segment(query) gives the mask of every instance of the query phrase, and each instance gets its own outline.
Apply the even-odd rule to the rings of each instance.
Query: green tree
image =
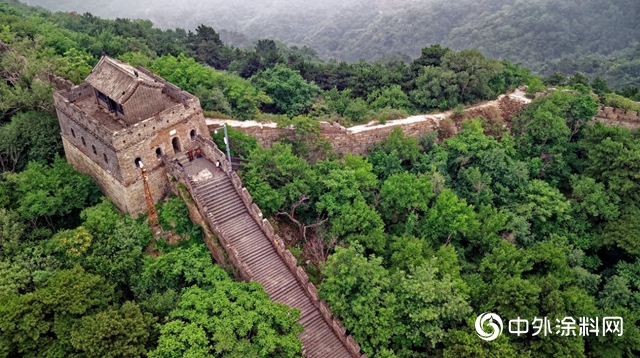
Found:
[[[449,52],[443,56],[442,66],[454,72],[455,74],[455,83],[458,87],[458,92],[461,103],[472,103],[481,100],[489,99],[493,94],[489,85],[489,80],[499,73],[503,66],[498,61],[490,59],[486,59],[482,53],[476,50],[464,50],[457,52]],[[450,107],[456,103],[449,103]]]
[[[196,60],[202,63],[205,63],[217,69],[225,69],[230,65],[232,54],[231,49],[227,48],[223,43],[218,33],[212,28],[205,25],[201,24],[195,29],[195,33],[189,32],[187,39],[187,44],[189,48],[195,55]]]
[[[381,258],[372,257],[368,259],[361,254],[355,246],[346,249],[337,247],[334,254],[330,256],[322,273],[327,278],[321,283],[319,292],[322,299],[327,301],[333,313],[340,318],[342,323],[354,336],[365,354],[372,355],[390,346],[392,338],[399,331],[403,331],[402,323],[398,320],[400,306],[397,298],[391,287],[397,279],[384,269]]]
[[[94,181],[88,176],[75,171],[72,167],[63,160],[58,157],[50,167],[45,166],[36,162],[31,162],[23,172],[8,174],[7,179],[14,187],[15,202],[14,203],[15,209],[24,219],[28,220],[37,228],[40,219],[52,229],[70,223],[74,223],[74,218],[80,210],[95,203],[100,196],[100,192]]]
[[[142,313],[137,305],[132,302],[126,302],[119,308],[111,307],[104,311],[91,315],[86,315],[79,319],[70,332],[70,343],[77,352],[86,357],[108,357],[112,358],[121,357],[145,357],[149,348],[152,344],[151,339],[151,332],[156,319],[148,313]]]
[[[278,143],[274,143],[268,150],[257,149],[251,152],[249,161],[245,169],[244,182],[259,207],[268,215],[277,211],[285,205],[287,209],[292,203],[300,199],[302,194],[308,193],[313,180],[308,164],[302,159],[297,157],[293,154],[291,145]]]
[[[69,48],[64,54],[59,67],[56,73],[57,74],[70,80],[76,84],[80,84],[88,76],[92,69],[95,61],[89,53],[73,48]]]
[[[22,171],[31,160],[45,165],[53,163],[55,157],[63,154],[62,142],[59,136],[51,135],[60,131],[59,123],[56,117],[50,113],[42,111],[30,111],[18,113],[12,117],[9,123],[0,126],[0,171]]]
[[[258,143],[255,137],[243,133],[240,129],[236,129],[230,126],[227,126],[228,135],[229,139],[231,156],[238,157],[244,159],[248,159],[251,152],[259,147]],[[211,137],[220,150],[226,153],[226,144],[224,141],[224,132],[222,129],[218,129],[211,133]]]
[[[369,103],[369,107],[374,110],[380,110],[385,108],[389,108],[407,110],[411,109],[411,104],[407,95],[404,93],[399,85],[396,85],[378,90],[369,94],[367,100]]]
[[[462,102],[456,77],[456,73],[454,71],[444,67],[423,67],[420,71],[415,81],[416,89],[410,92],[410,97],[413,104],[417,109],[429,111],[435,109],[446,110]]]
[[[315,97],[319,95],[320,89],[313,83],[307,83],[298,72],[290,69],[283,65],[279,64],[274,67],[260,72],[251,78],[252,83],[258,88],[270,96],[277,113],[287,114],[291,117],[308,112],[309,108],[313,104]]]
[[[76,267],[71,270],[57,272],[32,292],[21,294],[10,293],[2,295],[1,299],[4,303],[0,308],[0,330],[2,338],[0,342],[0,353],[4,356],[66,356],[75,352],[70,340],[70,336],[75,322],[84,315],[100,312],[114,299],[113,287],[106,283],[104,279],[96,275],[85,273],[81,267]]]
[[[466,199],[460,199],[449,189],[444,189],[436,198],[433,204],[425,214],[419,225],[419,236],[423,237],[433,244],[458,242],[464,236],[469,234],[474,231],[479,227],[479,223],[473,210],[473,206],[467,205]]]
[[[387,223],[391,223],[406,222],[411,214],[416,214],[420,215],[427,210],[430,200],[434,195],[430,178],[426,175],[417,176],[406,172],[398,174],[393,174],[386,179],[383,184],[380,193],[380,202],[377,208]]]
[[[601,183],[619,197],[623,203],[634,205],[640,201],[639,191],[640,179],[640,168],[638,159],[640,158],[640,146],[629,130],[621,127],[607,127],[598,122],[592,126],[586,127],[583,139],[579,143],[584,158],[582,166],[585,174]]]
[[[302,344],[296,335],[302,331],[302,327],[298,322],[300,312],[278,303],[272,303],[262,287],[255,283],[239,283],[225,279],[208,288],[191,287],[184,291],[176,309],[171,311],[169,321],[161,326],[158,347],[148,355],[155,358],[180,356],[193,357],[302,357]]]
[[[421,56],[413,61],[411,65],[412,70],[417,73],[421,68],[427,66],[438,67],[441,65],[443,57],[448,53],[452,51],[448,48],[442,48],[440,44],[436,44],[429,47],[426,47],[421,50]]]

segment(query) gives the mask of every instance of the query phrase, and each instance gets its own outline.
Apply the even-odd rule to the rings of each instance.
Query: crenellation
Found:
[[[319,301],[319,297],[317,291],[317,289],[313,283],[306,283],[307,293],[314,304],[314,305]]]

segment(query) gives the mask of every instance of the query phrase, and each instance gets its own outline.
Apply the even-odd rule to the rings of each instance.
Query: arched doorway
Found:
[[[172,140],[172,144],[174,151],[176,154],[180,152],[181,151],[179,139],[178,137],[174,137]]]
[[[193,130],[191,130],[190,133],[190,137],[192,141],[195,139],[196,133],[195,129]]]

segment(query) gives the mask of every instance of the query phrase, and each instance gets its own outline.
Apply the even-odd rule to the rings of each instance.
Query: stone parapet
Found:
[[[297,260],[285,246],[280,237],[276,235],[270,222],[262,216],[262,212],[255,204],[249,192],[242,186],[242,182],[235,172],[230,170],[231,166],[222,153],[215,145],[212,140],[199,135],[196,139],[206,157],[211,161],[220,160],[225,173],[243,202],[249,214],[259,226],[280,257],[287,266],[297,281],[316,308],[318,308],[323,318],[339,339],[347,348],[354,357],[361,358],[366,356],[360,354],[360,347],[351,336],[346,334],[346,330],[337,318],[333,317],[328,305],[319,299],[316,287],[310,282],[304,269],[297,265]],[[235,247],[229,244],[225,233],[218,226],[212,217],[208,215],[207,219],[227,251],[229,259],[239,271],[241,277],[246,281],[250,281],[253,274],[246,265],[240,259]],[[193,183],[186,173],[180,170],[179,166],[165,157],[164,159],[167,172],[175,177],[187,187],[191,193],[195,193]],[[200,205],[204,201],[197,192],[193,197],[201,211],[206,213],[208,209]]]
[[[320,135],[331,144],[335,152],[341,154],[349,153],[360,155],[366,155],[371,147],[385,140],[395,128],[401,128],[406,136],[418,138],[427,133],[438,130],[441,122],[445,119],[451,118],[456,123],[459,130],[461,120],[482,116],[491,120],[500,120],[508,122],[520,112],[530,101],[524,95],[524,90],[520,89],[510,95],[502,95],[495,100],[468,107],[461,115],[457,115],[452,111],[434,114],[418,115],[402,119],[388,121],[384,124],[373,122],[363,125],[347,128],[336,123],[320,122]],[[207,125],[211,131],[226,123],[248,135],[253,136],[263,147],[269,147],[283,137],[290,137],[294,132],[289,128],[279,128],[273,123],[264,123],[248,121],[242,122],[219,119],[207,119]]]
[[[593,119],[606,125],[615,126],[619,126],[631,129],[635,129],[640,128],[640,113],[636,111],[632,111],[618,108],[608,107],[600,107],[597,114]]]

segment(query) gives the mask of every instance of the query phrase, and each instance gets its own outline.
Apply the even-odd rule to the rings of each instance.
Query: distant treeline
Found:
[[[385,61],[390,58],[404,58],[407,62],[420,55],[421,48],[440,43],[455,50],[476,48],[489,57],[523,63],[535,73],[546,76],[560,70],[567,76],[581,70],[591,79],[598,76],[606,80],[614,89],[640,85],[640,58],[638,51],[640,2],[628,0],[459,0],[450,1],[424,0],[356,0],[312,2],[308,0],[271,0],[267,1],[239,0],[230,3],[223,0],[211,0],[193,7],[192,2],[184,0],[141,0],[135,4],[122,0],[114,0],[98,5],[79,0],[22,0],[32,4],[38,4],[51,9],[82,12],[88,11],[108,17],[150,18],[162,28],[182,27],[193,30],[202,22],[219,30],[223,29],[242,33],[224,32],[223,39],[236,46],[246,46],[248,38],[272,38],[291,45],[314,47],[321,58],[354,61],[361,59]]]

